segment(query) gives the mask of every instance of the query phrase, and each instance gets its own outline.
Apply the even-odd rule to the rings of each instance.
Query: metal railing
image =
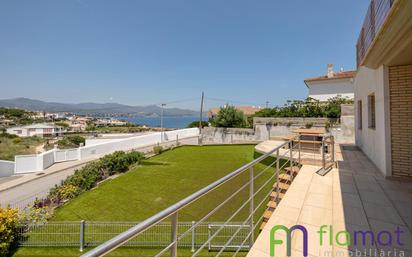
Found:
[[[78,247],[81,252],[87,247],[92,247],[103,243],[113,237],[140,223],[141,222],[112,222],[78,221],[76,222],[68,221],[66,222],[48,222],[44,224],[32,224],[28,227],[19,227],[16,236],[16,241],[19,246],[26,247]],[[170,235],[171,223],[165,222],[160,222],[137,238],[129,241],[124,245],[128,247],[147,248],[155,248],[166,247],[170,242]],[[216,238],[209,242],[208,249],[220,249],[235,232],[240,228],[240,232],[236,235],[232,243],[228,245],[228,248],[237,248],[250,230],[249,225],[243,225],[239,222],[232,222],[224,226],[223,232]],[[196,248],[200,246],[209,239],[216,229],[221,228],[221,223],[217,222],[211,222],[199,225],[188,235],[179,242],[179,247],[191,249],[194,252]],[[191,228],[197,222],[193,221],[191,222],[179,222],[177,226],[177,231],[183,232]],[[245,245],[246,249],[250,245]]]
[[[335,163],[335,145],[334,136],[330,135],[327,135],[322,138],[322,149],[321,147],[322,155],[322,169],[317,173],[323,176],[325,175],[334,167]]]
[[[361,31],[358,39],[356,47],[357,53],[357,65],[359,66],[363,61],[371,45],[382,26],[393,5],[394,0],[371,0]]]
[[[263,204],[267,204],[270,194],[274,191],[279,191],[279,187],[276,189],[272,188],[272,183],[278,181],[278,177],[284,168],[288,166],[292,167],[296,162],[300,162],[300,136],[296,137],[281,144],[272,150],[218,180],[149,218],[82,255],[82,257],[86,257],[103,256],[141,235],[146,231],[152,228],[169,217],[171,218],[170,235],[170,243],[153,256],[162,256],[169,252],[171,257],[176,257],[179,244],[196,229],[202,225],[208,223],[209,218],[220,210],[228,203],[242,192],[248,191],[248,196],[246,200],[241,203],[240,207],[230,213],[230,217],[220,224],[215,226],[208,236],[208,239],[194,249],[192,256],[196,256],[205,249],[209,249],[214,246],[213,240],[221,235],[220,233],[229,225],[233,222],[234,218],[244,209],[247,216],[243,218],[241,224],[224,243],[220,242],[218,246],[218,251],[215,256],[221,255],[223,251],[230,249],[235,257],[241,251],[253,245],[255,237],[255,231],[260,222],[255,222],[255,215],[263,215],[262,208]],[[197,221],[189,228],[183,232],[178,230],[178,223],[179,213],[185,207],[194,203],[202,197],[223,186],[242,174],[249,173],[248,180],[241,185],[237,185],[236,191],[224,199],[209,212]],[[249,228],[249,232],[243,236],[243,240],[234,247],[232,243],[245,226]],[[262,175],[266,173],[270,172],[270,177],[264,180],[263,184],[259,188],[255,188],[255,182],[259,177],[262,181]],[[257,165],[261,165],[266,162],[262,169],[255,176],[255,167],[258,171]],[[263,197],[257,197],[263,195]]]

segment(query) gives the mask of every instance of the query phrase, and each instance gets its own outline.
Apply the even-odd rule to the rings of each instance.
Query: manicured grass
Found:
[[[189,146],[181,147],[146,160],[138,167],[115,179],[106,181],[93,190],[85,193],[56,210],[53,221],[76,221],[80,220],[99,221],[141,221],[160,211],[202,188],[252,160],[254,156],[254,145],[237,145],[235,146]],[[209,211],[243,183],[248,177],[247,172],[232,181],[204,197],[192,206],[183,209],[179,216],[181,221],[190,221],[198,219]],[[213,218],[220,221],[232,212],[233,208],[224,208],[225,211],[217,213]],[[236,201],[229,203],[229,207],[239,206],[239,202],[245,199],[246,194],[241,194]],[[265,177],[270,176],[268,171]]]
[[[79,252],[79,250],[75,248],[35,248],[23,248],[19,249],[17,253],[12,256],[17,257],[72,257],[79,256],[84,253]],[[107,256],[112,257],[144,257],[153,256],[157,254],[161,249],[148,249],[130,248],[122,247],[108,254]],[[178,257],[190,257],[193,253],[188,249],[178,249]],[[206,250],[200,253],[197,257],[210,257],[215,256],[218,252],[209,252]],[[232,256],[234,252],[223,252],[220,256],[224,257],[228,257]],[[248,254],[245,252],[239,252],[236,257],[243,257]],[[169,256],[169,252],[163,255],[165,256]]]
[[[168,151],[144,161],[141,165],[114,179],[106,181],[94,189],[81,195],[55,211],[51,222],[60,221],[141,221],[164,209],[249,162],[255,158],[254,145],[231,145],[229,146],[185,146]],[[248,170],[187,207],[179,211],[179,222],[198,220],[208,213],[250,179]],[[14,256],[79,256],[77,248],[49,248],[21,247]],[[207,220],[213,222],[219,222],[226,221],[245,201],[249,197],[248,186],[244,190]],[[131,248],[124,247],[115,251],[112,256],[151,256],[159,251],[151,249]],[[270,168],[254,181],[255,191],[273,174],[274,170]],[[254,200],[256,207],[269,191],[273,183],[269,182]],[[77,242],[78,236],[76,232],[74,237],[62,234],[54,236],[52,240],[66,242],[71,240]],[[250,205],[246,205],[242,210],[232,221],[244,221],[248,214]],[[254,217],[255,223],[259,222],[267,203],[266,200]],[[254,169],[255,175],[265,168],[265,164],[257,164]],[[191,256],[190,251],[186,249],[179,249],[179,256]],[[214,256],[206,251],[199,256]],[[48,230],[46,225],[43,229],[48,233],[57,231]],[[102,228],[100,233],[111,233]],[[227,253],[221,256],[230,256],[234,253]],[[30,235],[30,238],[36,240],[34,235]],[[86,230],[86,242],[89,236]],[[245,256],[244,252],[237,256]]]
[[[42,144],[45,141],[41,138],[37,137],[15,138],[10,138],[4,137],[0,135],[0,160],[8,160],[13,161],[15,155],[32,154],[36,153],[36,147]]]

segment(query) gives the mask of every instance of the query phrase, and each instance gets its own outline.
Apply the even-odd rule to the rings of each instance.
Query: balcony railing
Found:
[[[213,255],[218,256],[225,250],[231,250],[234,257],[240,252],[249,249],[253,244],[255,237],[255,232],[260,224],[261,212],[263,207],[267,204],[272,193],[275,191],[279,194],[280,190],[279,183],[275,183],[276,188],[271,187],[272,183],[278,180],[280,173],[287,167],[291,169],[300,162],[300,137],[297,136],[281,144],[274,149],[200,190],[142,222],[82,255],[82,257],[93,257],[102,256],[125,244],[129,241],[140,236],[146,231],[152,228],[169,217],[171,218],[170,229],[170,243],[153,256],[159,257],[168,254],[172,257],[177,257],[178,245],[180,248],[186,237],[190,237],[195,229],[199,229],[202,225],[207,224],[210,217],[226,206],[233,199],[240,196],[243,192],[247,197],[236,210],[231,213],[230,217],[211,228],[206,240],[202,241],[201,245],[197,245],[196,249],[192,249],[192,257],[196,256],[204,250],[208,250],[217,237],[220,241],[225,234],[224,230],[233,222],[235,217],[240,217],[239,214],[243,212],[241,224],[225,238],[225,242],[219,244],[217,252]],[[224,199],[208,213],[183,231],[178,231],[178,214],[184,208],[192,204],[204,196],[219,188],[224,186],[240,176],[244,176],[245,180],[237,188],[231,195]],[[263,179],[263,174],[271,174],[267,179]],[[244,234],[239,242],[239,235]],[[258,185],[257,181],[261,181],[260,185]],[[234,244],[234,240],[238,241]],[[267,164],[260,166],[263,163]]]
[[[285,191],[285,182],[281,182],[280,175],[286,175],[291,183],[296,174],[293,170],[299,167],[302,161],[301,154],[303,150],[301,136],[297,135],[285,142],[281,143],[276,147],[245,165],[171,206],[132,227],[84,254],[80,257],[94,257],[103,256],[123,245],[151,241],[153,245],[157,246],[156,252],[150,255],[157,257],[168,255],[172,257],[178,257],[178,248],[191,247],[191,257],[197,256],[204,251],[215,250],[210,256],[219,256],[225,251],[231,251],[230,255],[234,257],[243,251],[249,250],[254,243],[255,238],[261,224],[262,218],[265,218],[264,211],[274,207],[267,203],[272,202],[277,206],[281,200],[281,196]],[[209,206],[209,212],[188,226],[179,225],[178,217],[184,208],[197,202],[203,197],[210,194],[215,190],[226,186],[236,181],[235,191],[225,198],[216,206]],[[327,168],[330,162],[334,163],[334,140],[332,135],[323,135],[321,150],[323,161],[323,169]],[[220,217],[220,222],[210,222],[211,218],[224,208],[231,208],[230,217]],[[155,229],[161,226],[168,217],[172,220],[161,233],[155,230],[155,239],[150,233]],[[199,233],[206,224],[208,228],[207,235],[203,233],[200,241],[196,239],[195,233]],[[168,240],[158,240],[160,234],[164,239],[164,233],[169,233]],[[80,249],[85,245],[84,236],[80,236]],[[234,198],[241,197],[241,201],[232,206]],[[310,153],[315,153],[318,148],[314,146]],[[81,229],[80,234],[85,233]],[[236,182],[238,178],[242,180]]]
[[[371,0],[359,37],[357,43],[356,47],[357,51],[357,66],[359,66],[363,61],[369,49],[377,34],[381,28],[389,13],[393,5],[394,0]]]

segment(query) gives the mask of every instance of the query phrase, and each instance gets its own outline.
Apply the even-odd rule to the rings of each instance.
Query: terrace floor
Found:
[[[334,168],[325,176],[316,175],[319,166],[304,165],[292,183],[286,194],[253,245],[247,256],[252,257],[270,257],[270,244],[269,240],[270,230],[274,225],[282,225],[289,227],[298,224],[305,226],[308,231],[308,256],[412,256],[412,183],[404,183],[385,179],[377,169],[360,150],[354,147],[337,147],[338,168]],[[366,243],[366,246],[341,246],[336,243],[336,234],[343,230],[349,231],[352,237],[354,231],[373,231],[375,236],[373,243]],[[294,231],[292,235],[292,256],[302,256],[303,237],[301,231]],[[387,246],[377,245],[379,231],[390,231],[393,236],[392,241],[396,246]],[[278,230],[275,235],[277,239],[283,240],[283,245],[277,245],[275,249],[275,256],[286,256],[286,240],[284,232]],[[402,246],[398,246],[395,231],[398,226],[403,232],[400,237]],[[323,239],[323,245],[320,242],[319,228],[323,225],[327,225]],[[382,233],[379,238],[381,243],[387,243],[390,235]],[[330,224],[333,228],[333,239],[334,243],[330,246],[329,229]],[[345,234],[340,233],[338,239],[341,244],[345,242]],[[381,250],[385,250],[385,255],[379,255]],[[356,255],[356,251],[361,251],[360,255]],[[404,255],[399,255],[402,248]]]

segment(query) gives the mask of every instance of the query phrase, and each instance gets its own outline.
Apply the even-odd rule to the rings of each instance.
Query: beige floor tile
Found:
[[[281,206],[286,206],[290,207],[297,208],[301,209],[304,203],[305,199],[305,193],[302,193],[298,191],[287,191],[283,199],[281,200],[280,205]]]
[[[375,192],[367,191],[359,191],[359,193],[361,197],[362,202],[366,202],[373,203],[384,206],[391,207],[392,207],[392,205],[391,203],[384,193]]]
[[[310,186],[310,183],[296,183],[293,181],[289,188],[287,192],[292,192],[290,191],[297,192],[298,192],[302,194],[305,194],[308,190]]]
[[[383,207],[380,205],[375,204],[371,203],[364,203],[364,209],[368,218],[372,218],[395,224],[404,225],[405,225],[402,219],[394,208],[385,207],[381,208]]]
[[[288,206],[284,204],[283,199],[278,206],[272,216],[277,216],[297,223],[301,210],[300,208],[296,208]]]
[[[318,226],[325,224],[331,224],[332,222],[332,210],[324,208],[314,207],[315,206],[304,205],[301,211],[301,216],[300,214],[298,222],[302,223]]]
[[[333,180],[332,176],[326,176],[314,175],[312,179],[311,183],[314,184],[321,186],[333,186]]]
[[[305,204],[307,205],[324,208],[331,210],[332,208],[332,196],[331,192],[329,193],[324,194],[314,193],[308,193],[308,195],[306,197]]]
[[[267,223],[264,229],[269,230],[274,226],[277,225],[283,225],[287,227],[290,227],[296,224],[296,220],[292,220],[287,216],[281,215],[283,216],[279,216],[279,215],[280,214],[275,212],[270,218]],[[289,210],[285,210],[285,212],[287,211],[291,211]]]
[[[409,227],[410,230],[412,230],[412,218],[408,217],[403,217],[403,219],[408,227]]]
[[[332,186],[319,186],[316,184],[311,184],[308,191],[310,193],[326,194],[330,194],[333,190]]]
[[[399,213],[402,217],[407,217],[412,218],[412,203],[396,201],[393,201],[393,203],[395,207]]]
[[[254,247],[252,247],[252,249],[248,252],[247,257],[270,257],[270,254],[268,253],[263,252],[259,250]]]
[[[385,190],[385,192],[392,201],[401,201],[405,202],[412,203],[412,193],[398,192],[400,191],[390,190]]]
[[[363,210],[362,208],[358,208],[354,207],[347,208],[343,207],[338,213],[339,208],[338,207],[334,207],[333,218],[333,224],[343,223],[346,224],[351,224],[365,227],[366,226],[368,225],[368,221],[366,215]]]
[[[350,184],[354,183],[354,180],[352,175],[337,173],[338,175],[337,174],[334,178],[337,182],[344,183],[350,183]]]
[[[364,181],[362,182],[356,181],[356,185],[359,191],[364,191],[379,192],[383,192],[383,191],[378,183],[377,183],[375,179],[373,182],[369,181]]]
[[[355,184],[345,183],[340,183],[339,186],[337,185],[334,186],[333,191],[339,191],[343,193],[358,194],[357,188],[356,188]]]
[[[350,208],[351,207],[356,207],[360,208],[362,207],[362,203],[360,198],[359,195],[355,194],[343,193],[339,194],[339,193],[335,191],[333,197],[333,203],[334,205],[339,204],[343,206],[344,207]]]

